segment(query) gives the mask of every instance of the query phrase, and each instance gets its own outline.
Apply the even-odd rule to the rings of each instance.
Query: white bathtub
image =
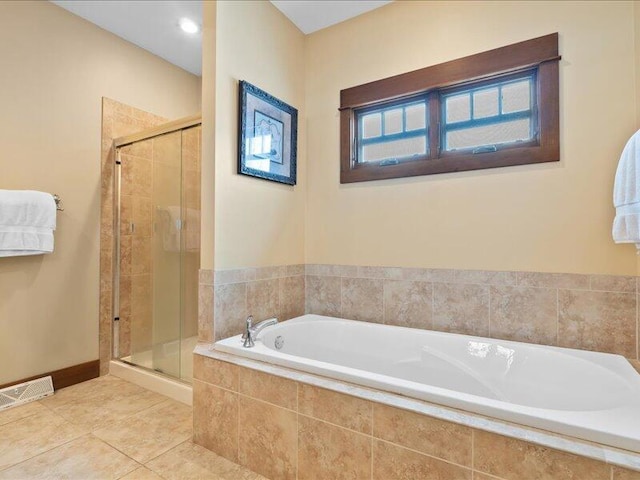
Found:
[[[263,330],[252,348],[243,348],[240,335],[216,342],[214,348],[221,351],[404,395],[439,404],[630,450],[640,453],[640,376],[623,357],[616,355],[383,325],[339,319],[315,315],[305,315]]]

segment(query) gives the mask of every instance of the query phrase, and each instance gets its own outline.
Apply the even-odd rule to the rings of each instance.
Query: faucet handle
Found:
[[[254,341],[252,337],[252,330],[253,316],[250,315],[246,320],[246,327],[245,331],[242,336],[243,347],[250,348],[254,346]]]
[[[247,340],[251,333],[250,331],[253,325],[253,316],[249,315],[246,320],[245,327],[245,328],[242,335],[242,340],[243,342]]]

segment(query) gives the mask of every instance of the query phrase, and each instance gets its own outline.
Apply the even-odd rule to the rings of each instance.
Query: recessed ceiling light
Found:
[[[179,23],[180,26],[183,31],[187,33],[192,34],[196,33],[199,31],[199,27],[196,23],[191,20],[186,18],[182,18]]]

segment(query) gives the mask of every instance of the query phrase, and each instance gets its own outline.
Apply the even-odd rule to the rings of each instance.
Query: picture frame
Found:
[[[297,124],[298,110],[246,81],[239,81],[239,87],[238,159],[238,173],[284,184],[295,185],[297,180]]]

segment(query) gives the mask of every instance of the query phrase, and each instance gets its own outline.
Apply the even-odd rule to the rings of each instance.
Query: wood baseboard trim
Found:
[[[0,389],[32,380],[43,377],[48,376],[52,377],[54,389],[56,390],[99,377],[100,363],[98,359],[58,370],[49,372],[0,385]]]

